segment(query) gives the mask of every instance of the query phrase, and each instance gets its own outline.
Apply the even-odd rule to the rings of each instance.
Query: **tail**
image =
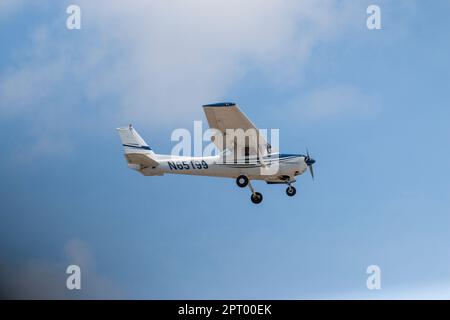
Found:
[[[129,127],[117,128],[120,137],[124,148],[124,154],[127,161],[131,168],[141,170],[150,167],[155,168],[160,164],[156,160],[155,154],[152,150],[132,126],[131,124]]]

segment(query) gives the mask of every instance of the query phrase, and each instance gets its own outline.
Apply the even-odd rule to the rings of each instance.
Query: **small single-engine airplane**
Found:
[[[129,168],[137,171],[146,176],[155,176],[167,173],[234,178],[238,186],[242,188],[248,186],[251,191],[251,201],[256,204],[262,203],[263,198],[262,194],[254,190],[250,180],[263,180],[270,184],[287,184],[286,195],[293,197],[296,193],[296,189],[292,184],[296,181],[295,177],[304,173],[308,168],[313,179],[314,179],[313,165],[316,161],[310,157],[307,149],[306,155],[298,154],[282,154],[271,151],[271,147],[253,124],[241,111],[235,103],[226,102],[210,104],[203,106],[210,127],[218,133],[211,138],[220,153],[212,156],[192,157],[156,154],[141,137],[131,125],[117,129],[121,138]],[[226,137],[230,130],[253,131],[257,133],[256,143],[250,144],[250,139],[237,139],[233,136],[231,141]]]

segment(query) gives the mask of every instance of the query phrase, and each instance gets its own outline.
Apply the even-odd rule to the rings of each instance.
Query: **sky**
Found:
[[[329,0],[169,1],[22,1],[2,0],[0,7],[0,170],[0,296],[9,298],[134,299],[450,299],[450,125],[450,40],[449,1],[394,0],[346,1]],[[115,128],[132,123],[156,153],[169,153],[175,143],[169,138],[176,128],[193,129],[194,120],[205,120],[201,105],[221,101],[235,101],[259,128],[280,128],[280,150],[285,153],[304,153],[307,146],[315,160],[315,182],[306,174],[298,178],[296,196],[288,199],[283,186],[254,182],[254,188],[265,196],[261,205],[251,204],[248,190],[238,188],[232,179],[179,176],[145,177],[127,168]],[[66,289],[66,267],[73,264],[80,265],[82,290]],[[380,6],[382,30],[368,30],[366,7],[374,4]],[[81,8],[81,30],[68,30],[66,8],[73,3]],[[372,264],[381,268],[381,290],[368,290],[366,269]]]

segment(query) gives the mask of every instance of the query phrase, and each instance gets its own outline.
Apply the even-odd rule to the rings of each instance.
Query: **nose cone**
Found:
[[[313,165],[316,161],[313,159],[309,157],[307,157],[305,158],[305,162],[309,167],[309,165]]]

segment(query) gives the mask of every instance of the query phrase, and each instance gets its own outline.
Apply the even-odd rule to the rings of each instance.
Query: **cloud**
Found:
[[[114,74],[121,73],[126,81],[122,107],[133,115],[158,117],[163,123],[178,118],[195,110],[204,102],[220,100],[226,97],[229,88],[237,83],[249,72],[260,73],[273,87],[282,87],[296,82],[302,76],[302,69],[316,44],[332,39],[355,20],[346,19],[354,11],[350,5],[338,5],[336,1],[313,1],[309,0],[295,1],[250,0],[244,2],[236,0],[218,1],[194,1],[152,1],[150,5],[147,1],[134,1],[132,6],[117,3],[95,3],[95,9],[87,6],[86,10],[95,10],[101,6],[101,15],[95,17],[95,29],[109,41],[127,47],[123,59],[111,65]]]
[[[346,25],[344,18],[351,11],[350,6],[338,6],[336,1],[290,1],[252,0],[243,2],[235,0],[221,1],[190,1],[134,1],[130,4],[109,1],[81,2],[82,12],[93,17],[84,23],[84,32],[91,32],[102,39],[101,46],[107,46],[109,52],[120,52],[102,73],[109,75],[97,77],[91,85],[91,91],[97,92],[120,91],[117,102],[120,111],[127,117],[158,118],[158,124],[163,125],[199,110],[201,104],[226,98],[227,91],[249,72],[260,72],[274,85],[286,85],[298,79],[302,67],[316,43],[333,37],[339,32],[336,24]],[[113,84],[110,80],[110,75],[115,80]]]
[[[334,36],[338,33],[336,23],[341,25],[351,6],[337,5],[337,1],[293,1],[251,0],[243,3],[237,0],[219,1],[135,1],[125,3],[106,1],[81,1],[82,17],[82,31],[65,31],[65,25],[51,22],[37,28],[33,35],[32,48],[26,48],[32,53],[12,72],[2,75],[0,96],[3,113],[7,107],[19,112],[44,97],[57,96],[65,77],[77,77],[82,87],[77,89],[89,97],[101,99],[110,94],[115,95],[118,111],[137,117],[157,117],[163,123],[174,117],[178,118],[205,102],[222,99],[230,87],[251,70],[259,70],[267,76],[268,81],[273,78],[276,82],[292,81],[292,73],[297,74],[316,43]],[[72,32],[81,34],[75,40]],[[38,30],[43,28],[47,28],[46,33]],[[58,15],[55,20],[62,21]]]
[[[294,115],[295,118],[304,121],[310,122],[346,119],[358,117],[368,117],[375,116],[379,111],[379,99],[375,96],[361,92],[359,89],[351,85],[340,85],[324,88],[316,89],[309,93],[304,95],[298,96],[291,100],[285,107],[285,112]]]
[[[22,7],[23,7],[23,0],[2,0],[0,3],[0,16],[6,16],[11,14],[17,11]]]
[[[14,299],[115,299],[122,298],[122,294],[115,284],[107,277],[97,272],[94,259],[92,253],[87,244],[80,240],[76,239],[72,239],[67,242],[64,248],[65,254],[63,259],[47,260],[34,260],[18,265],[5,265],[6,259],[2,259],[3,263],[0,266],[0,294],[3,298]],[[66,287],[66,280],[68,276],[65,272],[68,265],[78,265],[81,269],[81,290],[68,290]]]

